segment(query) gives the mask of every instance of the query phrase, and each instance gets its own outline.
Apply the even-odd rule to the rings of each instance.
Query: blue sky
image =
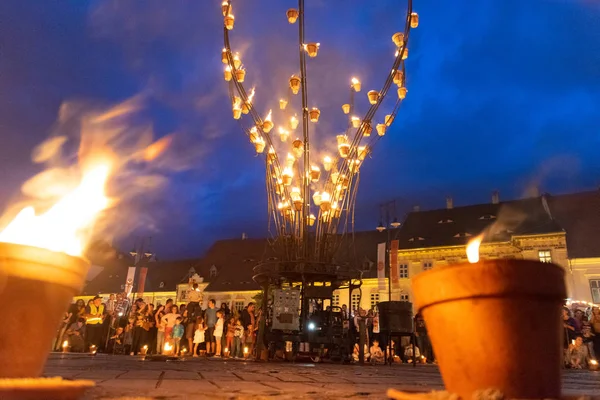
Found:
[[[156,137],[174,133],[174,152],[187,168],[164,168],[159,171],[166,179],[160,188],[145,192],[133,184],[120,187],[128,200],[121,202],[121,222],[113,227],[123,247],[130,247],[135,235],[151,235],[159,259],[200,255],[215,239],[240,236],[243,231],[258,237],[267,230],[263,165],[231,116],[220,56],[223,41],[219,0],[83,1],[3,0],[0,4],[0,129],[3,138],[0,148],[0,206],[7,207],[18,197],[20,185],[41,169],[30,161],[33,148],[50,134],[66,127],[55,123],[62,103],[83,104],[87,107],[107,107],[141,94],[145,98],[142,119],[152,125]],[[443,207],[445,196],[452,195],[456,205],[489,201],[492,190],[500,190],[502,199],[522,197],[532,185],[553,193],[599,188],[600,182],[600,4],[593,0],[494,0],[439,2],[414,0],[414,9],[420,13],[421,26],[412,33],[407,70],[408,96],[397,120],[362,169],[358,201],[358,229],[370,229],[379,222],[378,203],[397,198],[399,218],[416,203],[426,208]],[[318,58],[309,61],[310,90],[323,113],[318,133],[336,130],[349,76],[360,75],[365,87],[379,87],[392,62],[393,46],[389,37],[403,26],[404,3],[396,0],[350,0],[333,5],[329,2],[307,0],[307,40],[322,42]],[[232,34],[233,46],[241,51],[248,70],[248,81],[258,85],[257,101],[266,112],[296,69],[295,27],[288,26],[284,11],[297,3],[285,0],[235,0],[236,28]]]

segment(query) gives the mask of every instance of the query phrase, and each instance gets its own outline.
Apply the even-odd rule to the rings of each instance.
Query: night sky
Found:
[[[139,171],[159,181],[157,185],[145,185],[122,178],[112,194],[123,198],[110,229],[123,249],[128,251],[136,235],[151,235],[158,259],[199,256],[216,239],[239,237],[243,231],[256,238],[266,233],[266,197],[264,193],[264,165],[232,117],[220,55],[223,45],[220,0],[0,0],[0,207],[6,208],[19,198],[20,185],[43,168],[31,162],[32,149],[50,135],[73,127],[55,121],[64,102],[79,110],[106,108],[132,98],[142,98],[143,110],[131,120],[127,132],[151,125],[156,138],[172,134],[173,143],[161,165]],[[600,184],[600,2],[593,0],[504,0],[414,1],[414,9],[420,14],[421,26],[412,32],[407,70],[408,95],[396,121],[362,169],[357,209],[359,229],[372,229],[379,221],[378,203],[397,199],[399,219],[417,203],[422,209],[444,207],[446,196],[453,195],[455,205],[489,201],[492,190],[499,190],[501,199],[523,197],[532,186],[551,193],[596,189]],[[309,61],[309,90],[323,112],[316,135],[332,137],[344,119],[339,106],[346,101],[348,79],[355,74],[363,80],[362,98],[370,88],[379,88],[394,59],[391,35],[403,27],[405,2],[396,0],[307,0],[307,41],[321,42],[319,57]],[[232,34],[232,46],[240,51],[247,69],[247,88],[256,83],[258,89],[255,104],[266,113],[287,86],[287,78],[297,71],[296,25],[288,25],[284,10],[296,6],[295,0],[234,0],[236,27]]]

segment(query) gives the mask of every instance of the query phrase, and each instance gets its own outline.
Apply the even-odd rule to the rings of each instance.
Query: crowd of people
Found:
[[[571,308],[564,306],[562,314],[564,332],[564,363],[567,368],[580,369],[590,368],[595,369],[599,366],[595,356],[600,355],[600,308],[595,306],[582,309],[574,303]]]
[[[101,297],[97,296],[85,304],[83,300],[77,300],[66,312],[52,349],[59,351],[84,352],[90,351],[132,355],[145,354],[183,355],[241,358],[252,356],[260,314],[255,315],[255,304],[251,302],[240,312],[230,310],[227,304],[222,302],[218,309],[214,299],[208,300],[208,307],[203,310],[200,304],[201,297],[197,284],[191,282],[188,297],[189,303],[177,306],[171,298],[163,305],[146,304],[141,297],[131,304],[125,293],[110,295],[108,300],[104,304]]]

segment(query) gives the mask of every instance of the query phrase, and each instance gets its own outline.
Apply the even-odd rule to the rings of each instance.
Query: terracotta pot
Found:
[[[4,305],[0,343],[0,378],[16,378],[37,377],[41,374],[62,317],[74,296],[81,292],[90,264],[83,259],[34,247],[5,243],[0,243],[0,304]],[[27,344],[24,349],[23,343]]]
[[[473,392],[480,389],[498,388],[509,398],[559,398],[561,385],[562,333],[561,308],[566,295],[563,269],[553,264],[527,260],[500,259],[435,268],[414,277],[412,284],[416,307],[424,317],[444,382],[448,391],[459,394],[463,399],[471,398]]]

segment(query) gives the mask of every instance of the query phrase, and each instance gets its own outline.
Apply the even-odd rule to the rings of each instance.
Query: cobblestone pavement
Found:
[[[85,399],[117,399],[125,397],[160,399],[257,399],[276,397],[290,399],[384,398],[388,387],[408,391],[443,390],[443,384],[436,366],[430,365],[359,366],[355,365],[296,363],[264,363],[201,359],[187,359],[180,361],[145,361],[138,357],[105,355],[99,354],[95,357],[87,355],[64,355],[56,353],[51,355],[45,368],[45,376],[60,376],[70,379],[89,379],[97,382],[97,386],[89,391]],[[600,394],[600,372],[566,370],[563,385],[565,394]]]

